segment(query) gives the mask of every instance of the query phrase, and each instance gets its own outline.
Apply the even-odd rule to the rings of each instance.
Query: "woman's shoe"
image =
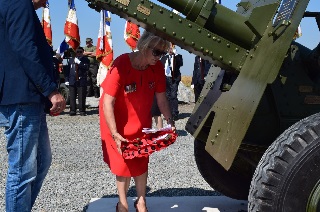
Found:
[[[116,206],[116,212],[117,212],[121,211],[119,209],[120,202],[118,202]],[[126,210],[127,212],[129,211],[127,210]]]
[[[139,212],[137,208],[137,204],[138,200],[137,199],[134,203],[134,207],[136,208],[136,212]]]

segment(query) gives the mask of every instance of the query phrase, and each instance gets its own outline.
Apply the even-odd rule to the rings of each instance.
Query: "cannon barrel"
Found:
[[[251,47],[254,36],[254,33],[250,29],[245,23],[247,19],[242,15],[231,10],[217,3],[213,0],[192,0],[194,1],[186,0],[158,0],[161,2],[171,7],[185,15],[187,19],[196,23],[202,26],[208,30],[217,34],[229,40],[234,43],[247,49]]]
[[[257,44],[265,34],[272,30],[271,26],[268,27],[279,5],[279,2],[267,2],[252,9],[249,15],[240,14],[229,9],[217,3],[213,0],[160,0],[160,2],[182,13],[183,15],[176,14],[166,8],[160,6],[153,2],[146,0],[137,1],[121,0],[87,0],[90,7],[98,11],[105,9],[120,16],[134,23],[147,30],[156,34],[190,52],[200,56],[225,69],[231,69],[237,72],[241,71],[246,59],[249,55],[250,50],[257,47]],[[284,27],[279,27],[281,31]]]

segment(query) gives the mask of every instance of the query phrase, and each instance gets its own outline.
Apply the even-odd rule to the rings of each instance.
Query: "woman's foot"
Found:
[[[134,207],[136,208],[136,212],[148,212],[148,210],[146,206],[146,202],[144,200],[140,200],[139,203],[137,199],[134,203]]]

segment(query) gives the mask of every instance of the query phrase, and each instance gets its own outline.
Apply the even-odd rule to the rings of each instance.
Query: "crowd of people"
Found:
[[[61,74],[64,79],[63,83],[68,87],[69,91],[70,108],[69,115],[74,116],[78,114],[77,110],[79,110],[80,116],[86,116],[86,97],[91,97],[100,98],[100,87],[97,81],[98,70],[100,62],[96,58],[96,47],[91,43],[93,42],[92,38],[86,38],[86,47],[79,47],[74,51],[71,47],[66,51],[63,58],[61,56],[59,53],[55,53],[55,50],[53,56],[56,73]],[[60,84],[60,76],[56,76],[58,77],[57,83]],[[66,64],[64,64],[63,59],[66,59]],[[77,102],[77,98],[78,100],[78,105]]]
[[[72,52],[67,64],[68,70],[65,74],[65,81],[69,88],[70,96],[70,116],[76,115],[78,107],[81,116],[86,116],[86,97],[93,96],[100,99],[99,112],[101,132],[102,149],[104,160],[109,166],[111,171],[116,177],[116,186],[118,190],[119,201],[115,208],[117,212],[128,211],[127,194],[131,177],[135,182],[137,193],[137,200],[134,205],[137,211],[142,212],[147,211],[146,198],[146,191],[149,157],[142,157],[130,159],[124,159],[122,155],[121,143],[141,137],[143,128],[152,128],[152,116],[157,118],[161,129],[163,118],[175,133],[175,121],[179,115],[177,94],[181,76],[180,68],[183,64],[182,56],[176,52],[171,43],[145,30],[137,44],[138,51],[123,54],[116,58],[101,86],[103,91],[100,95],[100,90],[97,84],[97,76],[99,63],[95,57],[95,48],[92,44],[92,38],[86,38],[86,47],[80,47]],[[6,212],[30,212],[47,174],[52,160],[49,135],[46,119],[46,114],[57,115],[66,109],[66,101],[58,91],[58,80],[57,71],[60,67],[58,60],[53,61],[52,48],[47,42],[35,10],[45,6],[46,0],[21,1],[13,0],[8,3],[4,0],[0,0],[0,36],[5,40],[0,47],[1,52],[6,52],[6,56],[0,55],[0,122],[0,126],[5,128],[5,136],[7,141],[8,163],[8,170],[6,186]],[[198,82],[194,80],[194,85],[198,87]],[[202,62],[196,57],[197,64]],[[76,99],[80,102],[77,107]]]

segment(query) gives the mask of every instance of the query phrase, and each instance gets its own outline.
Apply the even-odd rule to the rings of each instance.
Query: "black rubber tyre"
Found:
[[[205,143],[200,141],[195,140],[194,145],[194,150],[195,160],[199,171],[204,179],[212,188],[226,196],[235,199],[243,200],[247,200],[249,191],[250,184],[252,176],[252,171],[251,175],[247,170],[245,176],[236,171],[237,170],[233,167],[227,172],[217,161],[213,159],[210,155],[205,149]],[[242,161],[235,159],[234,164],[244,168],[246,167],[246,164],[242,164]]]
[[[69,89],[63,82],[61,85],[60,83],[59,91],[66,101],[67,106],[68,105],[70,104]]]
[[[262,157],[258,165],[253,177],[250,188],[248,211],[253,212],[259,211],[260,212],[292,212],[315,211],[319,211],[319,206],[317,206],[320,196],[314,191],[320,188],[319,184],[320,174],[320,114],[315,114],[296,123],[279,136],[267,150]],[[311,197],[316,199],[316,207],[312,209],[308,201]]]

